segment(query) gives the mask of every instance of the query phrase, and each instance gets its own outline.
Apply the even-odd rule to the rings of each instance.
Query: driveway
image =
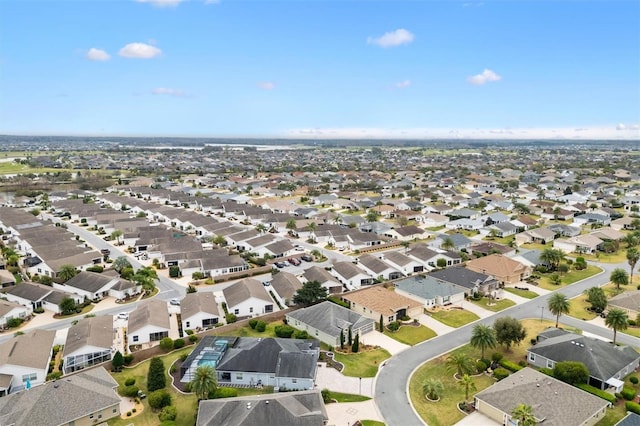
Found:
[[[410,346],[399,342],[396,340],[389,337],[378,331],[374,330],[362,336],[360,341],[362,345],[363,344],[380,346],[389,352],[392,356],[400,352],[409,348]]]
[[[345,376],[333,368],[327,367],[325,363],[318,363],[318,367],[316,377],[316,382],[315,387],[320,390],[327,389],[333,391],[351,394],[359,394],[372,397],[375,387],[375,378],[361,378]]]
[[[438,335],[442,335],[455,330],[455,328],[448,326],[426,314],[421,314],[418,318],[419,322],[423,325],[429,328],[434,331]]]
[[[455,424],[455,426],[497,426],[501,423],[496,422],[492,419],[484,415],[479,412],[475,411],[475,412],[471,413]]]
[[[383,421],[373,400],[353,403],[330,403],[325,406],[329,418],[328,425],[352,425],[359,420],[372,420]]]

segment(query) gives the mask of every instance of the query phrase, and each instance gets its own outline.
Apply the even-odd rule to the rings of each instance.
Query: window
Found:
[[[33,381],[37,380],[37,373],[31,373],[22,376],[22,382],[25,383],[28,381]]]
[[[253,307],[250,307],[249,310],[250,313],[253,313]]]
[[[547,368],[552,368],[550,369],[554,368],[554,362],[551,360],[547,360]]]
[[[234,312],[235,315],[238,315],[239,313],[239,309],[235,309]]]
[[[112,411],[114,414],[117,413],[117,408],[114,407],[112,410]]]
[[[529,355],[529,361],[534,362],[535,360],[535,354],[530,352]]]
[[[186,328],[190,328],[190,321],[186,321]]]
[[[388,322],[393,322],[394,320],[394,316],[389,316],[388,318]]]
[[[292,381],[292,383],[297,383],[297,379],[293,378]]]
[[[132,340],[134,341],[132,342],[138,342],[139,340],[139,336],[135,335]]]
[[[243,373],[236,373],[236,380],[242,380],[243,378]]]

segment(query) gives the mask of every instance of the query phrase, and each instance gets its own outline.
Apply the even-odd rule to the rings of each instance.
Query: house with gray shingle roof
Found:
[[[359,266],[374,277],[381,277],[384,279],[390,280],[399,278],[403,276],[403,274],[395,268],[386,263],[376,256],[372,254],[364,254],[357,258]]]
[[[380,255],[381,260],[395,268],[401,272],[405,275],[409,275],[413,273],[416,273],[424,271],[425,267],[423,263],[398,251],[388,251]]]
[[[68,297],[73,299],[77,303],[82,303],[85,298],[75,294],[69,293],[40,284],[28,282],[23,282],[19,285],[1,289],[4,296],[8,300],[33,309],[41,308],[49,310],[55,313],[61,313],[59,305],[63,299]]]
[[[295,294],[302,286],[301,281],[294,275],[285,271],[281,271],[275,275],[274,274],[270,284],[275,292],[284,303],[284,305],[290,306],[293,305],[292,300]]]
[[[526,367],[489,387],[475,395],[474,402],[476,410],[500,424],[511,424],[515,421],[511,414],[516,407],[524,403],[532,407],[536,423],[544,421],[544,425],[559,426],[573,426],[592,425],[605,416],[609,402],[596,396],[530,368]]]
[[[342,293],[343,289],[342,284],[332,275],[328,271],[321,267],[315,265],[306,269],[302,276],[305,282],[312,281],[317,281],[324,287],[332,294],[337,293]]]
[[[212,292],[198,292],[187,294],[180,302],[182,326],[183,330],[206,329],[213,327],[221,321],[221,317],[215,297]]]
[[[83,318],[69,328],[63,351],[63,365],[64,373],[66,374],[105,362],[110,361],[114,352],[114,330],[113,317],[109,315]]]
[[[234,314],[239,317],[250,317],[272,312],[274,311],[274,303],[261,282],[252,278],[245,278],[229,286],[222,290],[227,306],[228,312]]]
[[[276,425],[283,426],[323,426],[328,422],[328,417],[321,394],[317,389],[301,392],[285,393],[201,401],[198,410],[196,426],[207,426],[223,424],[230,426]]]
[[[310,336],[319,340],[332,346],[336,346],[340,344],[340,337],[341,331],[346,336],[350,328],[352,331],[352,335],[358,334],[363,335],[374,330],[375,321],[334,303],[326,301],[321,303],[291,312],[286,315],[287,323],[295,328],[306,331]]]
[[[399,280],[395,282],[396,293],[404,295],[420,302],[427,308],[432,308],[438,306],[446,306],[452,304],[461,304],[464,300],[464,296],[467,289],[456,284],[428,276],[423,276],[418,275]]]
[[[30,315],[32,314],[33,310],[30,306],[26,306],[0,299],[0,328],[5,328],[7,325],[7,321],[8,321],[14,318],[26,319]]]
[[[52,353],[53,344],[56,332],[52,330],[37,329],[25,334],[16,336],[11,339],[0,344],[0,396],[25,389],[26,386],[36,386],[45,382]]]
[[[373,284],[374,278],[366,273],[352,262],[337,262],[333,264],[331,272],[336,278],[350,290]]]
[[[615,388],[615,392],[620,392],[624,383],[624,377],[638,367],[640,362],[640,354],[630,347],[626,346],[615,346],[606,341],[588,337],[566,331],[559,335],[552,329],[553,337],[546,338],[545,332],[540,333],[537,344],[529,348],[527,352],[527,359],[530,364],[537,367],[553,368],[557,362],[566,361],[574,361],[583,363],[589,372],[589,384],[600,389]]]
[[[151,300],[140,305],[130,313],[128,321],[128,328],[127,332],[129,345],[132,346],[155,342],[169,336],[170,327],[169,314],[167,303],[161,300]]]
[[[80,425],[86,425],[105,422],[109,419],[120,416],[119,404],[120,400],[116,392],[118,384],[107,372],[104,368],[99,367],[69,376],[63,380],[52,381],[25,391],[9,395],[0,399],[0,424],[6,425],[25,426],[41,425],[60,426],[73,424]]]

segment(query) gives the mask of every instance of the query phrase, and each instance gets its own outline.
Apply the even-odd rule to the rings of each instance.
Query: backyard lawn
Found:
[[[587,310],[591,306],[589,302],[587,302],[587,296],[584,294],[582,294],[570,300],[570,310],[568,315],[578,319],[585,320],[585,321],[590,320],[596,317],[597,313]]]
[[[494,300],[490,303],[489,298],[484,297],[478,301],[472,300],[468,301],[478,306],[493,312],[498,312],[505,309],[515,305],[516,303],[513,301],[508,299]]]
[[[460,309],[450,309],[448,310],[440,310],[433,312],[428,313],[431,317],[451,327],[457,328],[477,320],[480,319],[477,315],[469,311],[464,310]]]
[[[373,420],[362,420],[360,421],[362,425],[363,426],[385,426],[385,423]]]
[[[330,391],[330,398],[337,401],[338,403],[351,402],[359,402],[366,401],[371,399],[370,397],[361,395],[353,394],[342,393],[338,392]]]
[[[538,296],[538,293],[532,292],[534,291],[517,289],[510,287],[505,287],[504,290],[511,293],[516,295],[522,297],[529,299],[532,299]]]
[[[385,330],[384,334],[400,342],[411,346],[432,338],[437,335],[434,331],[423,325],[418,327],[407,325],[405,325],[395,332],[392,332]]]
[[[565,286],[595,275],[603,271],[602,269],[593,265],[588,265],[586,269],[582,270],[577,270],[573,269],[569,272],[561,276],[561,284],[557,286],[551,283],[549,278],[551,274],[549,273],[542,274],[542,276],[539,282],[540,287],[551,291],[556,290]]]
[[[369,350],[362,352],[345,354],[337,352],[335,354],[334,359],[344,365],[343,375],[355,377],[374,377],[377,373],[379,365],[385,360],[391,357],[390,353],[383,349],[379,348],[377,349]]]

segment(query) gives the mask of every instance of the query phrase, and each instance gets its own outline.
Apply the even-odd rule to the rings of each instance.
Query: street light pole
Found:
[[[359,392],[360,396],[362,394],[361,389],[361,383],[362,377],[359,377]]]
[[[544,306],[540,306],[541,310],[541,313],[540,322],[544,321],[543,320]]]

